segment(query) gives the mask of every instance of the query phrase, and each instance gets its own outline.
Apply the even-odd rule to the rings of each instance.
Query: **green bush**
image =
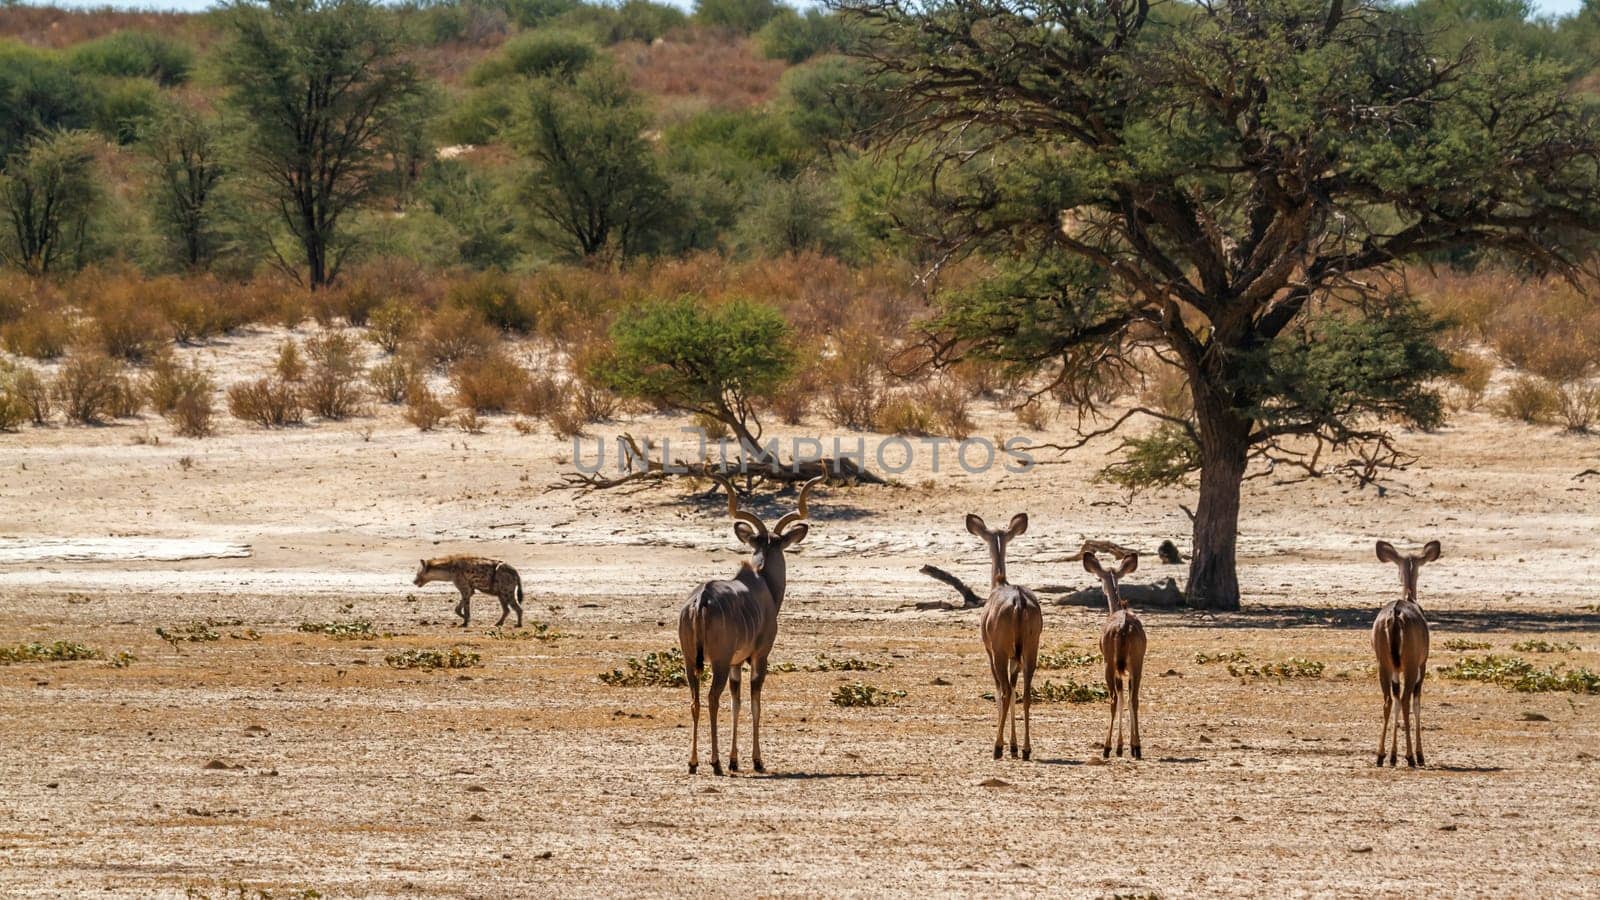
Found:
[[[762,51],[768,58],[784,60],[795,66],[817,55],[843,52],[849,45],[852,37],[849,23],[839,16],[812,7],[803,13],[783,8],[763,26],[757,36]]]
[[[468,83],[476,87],[495,86],[515,77],[570,77],[590,65],[598,55],[598,49],[589,37],[572,31],[553,29],[541,29],[520,33],[504,43],[496,54],[473,68],[467,78]]]
[[[69,54],[70,65],[77,71],[98,76],[149,79],[164,87],[180,84],[187,80],[194,63],[195,53],[189,46],[170,37],[146,31],[124,30],[90,41],[74,45]]]
[[[774,0],[695,0],[694,18],[701,24],[717,27],[723,27],[747,34],[755,32],[772,19],[784,8]]]
[[[740,299],[719,307],[707,308],[686,297],[675,300],[648,304],[620,317],[610,330],[615,353],[592,359],[585,374],[593,383],[626,396],[715,418],[725,423],[744,439],[749,433],[753,401],[768,397],[785,383],[793,369],[796,357],[787,323],[775,308]]]
[[[450,286],[446,298],[448,303],[477,313],[482,320],[502,330],[526,333],[534,329],[535,319],[531,306],[524,301],[517,281],[505,273],[492,271],[478,274]]]
[[[148,122],[158,115],[161,104],[160,89],[147,80],[134,78],[105,80],[99,96],[95,119],[97,130],[106,137],[122,145],[133,144],[143,133]]]

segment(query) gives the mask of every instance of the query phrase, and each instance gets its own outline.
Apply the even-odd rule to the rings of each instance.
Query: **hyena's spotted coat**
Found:
[[[422,559],[413,583],[420,587],[432,581],[450,581],[461,594],[461,601],[454,612],[462,618],[461,628],[467,627],[470,620],[470,599],[475,590],[498,597],[502,607],[502,614],[495,626],[502,625],[510,612],[514,610],[516,614],[516,627],[522,627],[522,605],[523,594],[520,576],[514,568],[499,560],[470,556],[451,556],[433,559]]]

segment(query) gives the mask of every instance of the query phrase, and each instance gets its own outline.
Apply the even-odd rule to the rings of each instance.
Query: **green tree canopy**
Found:
[[[529,82],[527,94],[508,129],[509,142],[530,165],[523,187],[523,198],[534,213],[533,227],[539,236],[562,253],[590,258],[611,248],[624,254],[648,249],[655,230],[669,211],[670,197],[645,134],[649,118],[621,75],[607,67],[595,66],[583,71],[571,82],[546,77]]]
[[[1151,353],[1186,376],[1193,408],[1186,416],[1140,409],[1084,436],[1104,433],[1144,413],[1188,438],[1200,475],[1188,596],[1195,607],[1234,608],[1239,603],[1236,545],[1241,483],[1252,458],[1321,467],[1318,447],[1351,450],[1364,460],[1394,459],[1382,415],[1427,426],[1438,418],[1424,384],[1444,367],[1423,323],[1390,275],[1404,262],[1465,247],[1492,247],[1551,269],[1575,268],[1600,224],[1600,136],[1592,109],[1568,90],[1568,67],[1485,46],[1454,47],[1401,10],[1337,0],[1229,0],[1201,5],[1093,0],[840,0],[878,36],[865,53],[877,74],[895,79],[895,117],[884,138],[933,149],[941,260],[982,253],[1005,273],[993,283],[951,298],[934,349],[945,362],[970,352],[1055,368],[1057,382],[1088,400],[1096,380]]]
[[[754,402],[771,396],[790,376],[796,360],[787,324],[776,309],[741,299],[710,309],[689,297],[644,305],[619,318],[610,331],[615,352],[592,363],[590,377],[618,393],[710,417],[726,424],[746,446],[756,447],[761,433]]]
[[[90,217],[101,195],[95,176],[94,138],[85,132],[41,133],[30,138],[0,177],[0,203],[8,226],[0,242],[0,260],[34,275],[42,275],[81,263],[88,234]]]
[[[245,168],[255,177],[261,204],[273,212],[299,245],[301,260],[278,259],[285,268],[298,274],[302,266],[313,290],[335,279],[351,244],[339,225],[348,212],[374,197],[388,182],[390,155],[383,139],[394,121],[414,111],[412,100],[421,92],[421,80],[405,53],[394,19],[369,0],[239,0],[224,9],[230,40],[218,57],[229,90],[228,101],[247,131],[240,143]]]

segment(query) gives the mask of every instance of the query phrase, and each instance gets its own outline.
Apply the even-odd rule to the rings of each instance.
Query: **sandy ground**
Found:
[[[0,645],[69,639],[138,658],[124,669],[96,661],[0,666],[0,895],[127,895],[518,896],[567,894],[950,895],[1003,890],[1071,895],[1592,895],[1600,878],[1600,708],[1592,695],[1530,694],[1430,677],[1423,710],[1429,767],[1416,771],[1372,767],[1381,706],[1367,636],[1373,612],[1399,590],[1395,572],[1372,559],[1372,541],[1443,541],[1446,556],[1421,574],[1437,666],[1461,657],[1442,643],[1470,637],[1503,652],[1531,634],[1582,648],[1530,659],[1600,668],[1600,479],[1573,480],[1600,455],[1600,442],[1466,413],[1441,433],[1403,438],[1422,460],[1382,497],[1335,482],[1248,485],[1240,541],[1247,610],[1233,615],[1146,611],[1150,649],[1141,711],[1145,760],[1098,760],[1105,704],[1037,704],[1033,762],[990,759],[993,711],[974,611],[918,611],[916,603],[953,596],[915,570],[930,561],[981,584],[987,560],[960,520],[970,510],[996,524],[1025,509],[1033,525],[1011,548],[1011,579],[1057,592],[1092,581],[1068,556],[1086,536],[1152,549],[1164,537],[1186,545],[1183,489],[1142,497],[1133,505],[1090,480],[1105,446],[1022,473],[929,472],[925,453],[895,488],[819,490],[810,538],[793,554],[775,661],[806,665],[820,653],[884,664],[870,673],[777,672],[767,680],[763,737],[768,776],[689,776],[686,690],[607,687],[596,674],[675,643],[675,611],[695,582],[731,574],[741,556],[719,501],[681,486],[580,496],[546,488],[571,466],[572,445],[492,418],[485,434],[419,433],[385,408],[366,418],[270,432],[228,421],[219,437],[186,441],[154,418],[102,428],[56,427],[0,436]],[[469,630],[451,628],[452,590],[409,584],[418,557],[467,550],[506,558],[524,573],[528,615],[567,634],[552,643],[491,635],[497,604],[480,595]],[[1321,678],[1241,679],[1195,655],[1237,650],[1259,663],[1303,656],[1327,664]],[[232,378],[257,374],[277,336],[259,333],[193,351]],[[482,654],[481,668],[431,673],[388,668],[383,657],[403,649],[457,646]],[[1092,646],[1101,614],[1076,606],[1047,606],[1045,646]],[[907,695],[889,707],[846,710],[828,702],[835,685],[856,679]],[[296,630],[299,623],[362,619],[393,636],[348,642]],[[595,430],[675,437],[683,421],[648,415]],[[210,620],[219,640],[170,646],[154,630]],[[1018,432],[1008,413],[982,407],[979,432],[999,439]],[[1137,581],[1183,576],[1148,557]],[[1096,681],[1088,667],[1041,673],[1041,679]],[[833,435],[820,420],[793,434]]]

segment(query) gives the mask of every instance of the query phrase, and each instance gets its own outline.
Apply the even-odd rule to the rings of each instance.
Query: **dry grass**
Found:
[[[413,385],[420,383],[424,373],[422,365],[408,355],[398,355],[374,364],[367,372],[367,383],[374,396],[386,404],[399,404],[406,402]]]
[[[275,375],[262,377],[254,381],[237,383],[227,389],[228,408],[233,417],[267,427],[283,427],[300,424],[304,419],[304,409],[297,384]]]
[[[682,109],[743,108],[763,103],[774,95],[778,81],[786,67],[782,60],[767,60],[751,38],[734,36],[717,31],[681,29],[650,45],[628,41],[612,49],[634,89],[660,98],[665,103]]]
[[[436,366],[447,367],[469,357],[486,353],[498,343],[499,335],[477,312],[460,306],[446,305],[437,310],[422,329],[419,344],[424,357]]]
[[[72,352],[62,365],[52,384],[53,395],[69,421],[85,424],[97,424],[109,418],[117,418],[119,413],[127,413],[131,402],[126,395],[133,392],[121,362],[102,352],[92,349],[77,349]]]
[[[478,413],[503,413],[519,407],[529,388],[530,375],[512,356],[500,347],[485,353],[468,357],[456,363],[451,371],[450,378],[458,405]]]
[[[363,372],[361,345],[351,333],[343,331],[327,331],[306,340],[306,349],[311,365],[301,388],[302,401],[313,414],[326,419],[341,420],[360,413],[364,409],[365,392],[361,382]]]
[[[406,405],[405,420],[422,431],[433,431],[449,415],[450,410],[427,385],[419,380],[411,383],[406,390]]]

